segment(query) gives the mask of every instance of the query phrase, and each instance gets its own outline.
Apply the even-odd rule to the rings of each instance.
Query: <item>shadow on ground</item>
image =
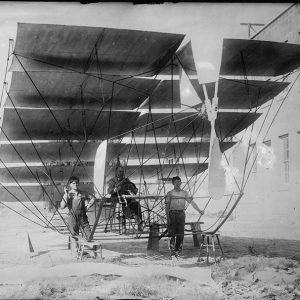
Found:
[[[224,252],[225,258],[236,258],[247,255],[271,257],[284,257],[300,261],[300,241],[293,240],[273,239],[262,239],[254,238],[236,237],[220,236],[221,244]],[[112,242],[106,242],[103,244],[103,248],[108,250],[115,251],[125,254],[147,254],[155,259],[165,258],[169,255],[167,239],[161,239],[159,246],[159,251],[154,253],[147,251],[147,240],[139,241],[135,243],[131,241],[122,241],[122,243]],[[199,252],[199,248],[194,246],[192,236],[185,237],[182,258],[198,257]],[[216,251],[217,257],[222,253],[216,247]]]

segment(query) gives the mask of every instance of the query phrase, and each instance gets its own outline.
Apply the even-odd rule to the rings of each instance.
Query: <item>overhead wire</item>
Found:
[[[44,192],[46,192],[46,194],[49,198],[52,203],[51,198],[48,194],[43,185],[41,185],[39,181],[36,177],[36,176],[28,165],[20,154],[17,150],[16,148],[9,138],[6,134],[3,128],[1,127],[0,126],[1,130],[1,131],[9,142],[12,147],[13,147],[17,154],[23,162],[31,174],[36,180],[40,185]],[[19,185],[18,179],[17,181],[16,179],[16,183]],[[55,205],[54,206],[55,208]]]
[[[6,204],[4,202],[0,201],[0,203],[6,207],[10,210],[14,212],[22,217],[35,224],[43,228],[44,228],[44,226],[27,217],[17,211]]]
[[[7,93],[7,94],[10,100],[13,105],[21,123],[27,135],[30,140],[32,145],[36,152],[43,165],[43,166],[48,173],[48,170],[41,157],[40,156],[39,152],[38,152],[28,131],[19,113],[15,106],[13,101],[8,92]],[[33,176],[33,178],[36,178],[36,177],[28,166],[22,158],[23,157],[20,157],[26,165],[28,169]],[[55,186],[57,186],[56,185],[51,176],[49,176],[49,178]],[[65,224],[66,224],[65,220],[63,218],[59,212],[59,214],[60,216]],[[48,195],[47,191],[44,189],[43,185],[40,185],[42,188],[46,193]],[[58,211],[55,205],[53,204],[57,211]],[[59,195],[60,193],[60,192],[57,188]],[[49,196],[50,201],[51,201],[51,197]],[[39,182],[37,179],[37,182]],[[2,130],[3,132],[3,127]]]
[[[44,215],[42,215],[46,220],[48,222],[46,222],[39,217],[35,212],[26,205],[24,204],[22,200],[11,192],[6,186],[1,183],[0,182],[0,186],[6,190],[11,196],[23,206],[33,215],[38,218],[41,222],[45,224],[47,226],[40,225],[39,223],[40,226],[45,227],[49,227],[49,223],[47,219],[47,218],[44,217]],[[58,231],[56,227],[51,224],[50,228],[53,230]],[[23,214],[20,213],[18,214],[24,217],[25,217]],[[35,206],[35,207],[40,213],[40,210]],[[28,220],[29,218],[26,217]],[[33,202],[31,201],[30,201],[31,203]],[[2,201],[1,203],[3,203]]]
[[[12,54],[10,53],[12,49],[10,48],[11,44],[10,42],[9,44],[7,58],[6,63],[4,79],[2,87],[1,96],[0,106],[2,109],[4,105],[3,101],[3,97],[6,85],[6,81],[8,70],[8,65],[9,59]],[[31,202],[43,217],[48,221],[47,219],[34,204],[31,200],[30,198],[25,191],[21,188],[24,193],[26,196]],[[3,126],[0,126],[1,130],[2,133],[7,137],[2,127]],[[7,167],[4,163],[2,159],[1,160],[2,163],[9,172],[12,175],[10,171],[9,171]],[[16,151],[15,147],[11,144],[14,148],[15,152]],[[20,186],[17,180],[16,183]],[[16,179],[13,175],[14,180],[16,180]],[[8,140],[10,143],[12,142],[8,139]],[[4,187],[2,184],[0,185],[3,187]],[[22,201],[21,203],[23,204]],[[26,206],[25,207],[28,209]],[[37,215],[36,216],[39,218]]]

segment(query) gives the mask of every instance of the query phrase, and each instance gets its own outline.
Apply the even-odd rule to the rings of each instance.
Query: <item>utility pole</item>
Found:
[[[248,38],[252,37],[251,36],[251,30],[255,32],[256,32],[254,28],[254,26],[263,26],[266,24],[256,23],[240,23],[240,25],[244,26],[248,26]]]

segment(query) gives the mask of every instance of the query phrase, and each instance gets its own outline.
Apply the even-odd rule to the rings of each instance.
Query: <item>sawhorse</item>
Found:
[[[206,249],[206,253],[207,265],[209,262],[209,248],[212,248],[212,250],[214,258],[214,262],[216,263],[216,245],[220,248],[221,252],[221,259],[224,258],[224,253],[222,248],[221,245],[219,237],[219,233],[210,233],[208,232],[204,233],[205,232],[201,233],[201,240],[199,252],[198,261],[199,263],[201,259],[202,247],[205,247]],[[215,237],[217,240],[217,245],[215,242]]]
[[[78,238],[78,244],[77,255],[77,259],[78,259],[82,260],[83,256],[84,251],[85,252],[94,254],[94,258],[96,258],[98,253],[100,254],[100,258],[101,260],[103,259],[102,254],[102,245],[100,241],[88,241],[82,238]]]

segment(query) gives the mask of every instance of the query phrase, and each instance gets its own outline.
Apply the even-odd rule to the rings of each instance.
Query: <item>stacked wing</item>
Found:
[[[178,174],[187,184],[193,178],[198,178],[208,169],[211,126],[205,110],[203,89],[198,80],[191,43],[181,46],[185,35],[120,29],[21,23],[19,25],[11,67],[12,76],[5,103],[0,138],[2,143],[0,147],[1,167],[0,182],[7,187],[3,192],[4,198],[9,199],[20,196],[20,186],[26,186],[38,198],[47,191],[39,186],[51,187],[55,198],[59,193],[59,185],[64,184],[71,175],[79,176],[88,191],[93,189],[95,154],[102,140],[107,140],[106,178],[112,177],[117,158],[126,164],[126,175],[139,185],[150,183],[159,184]],[[233,146],[232,137],[249,126],[261,115],[254,110],[274,97],[288,86],[287,82],[221,78],[219,82],[218,97],[218,110],[215,123],[215,129],[222,153]],[[257,41],[224,39],[220,75],[236,75],[275,76],[291,71],[299,62],[299,47],[292,45]],[[215,83],[207,83],[206,87],[209,100],[213,98]],[[273,53],[269,61],[265,58],[268,52]]]
[[[15,198],[8,191],[19,194],[20,186],[30,186],[36,190],[41,186],[50,185],[57,192],[63,188],[56,188],[72,175],[78,176],[86,184],[84,188],[93,191],[93,174],[95,154],[102,140],[113,139],[119,141],[135,127],[140,113],[136,110],[155,88],[157,97],[163,98],[167,84],[158,79],[153,78],[170,59],[183,40],[184,35],[118,29],[22,23],[18,25],[17,37],[10,70],[12,74],[10,86],[7,92],[1,129],[1,170],[0,181],[5,188],[3,198],[9,200]],[[158,106],[170,107],[169,103],[165,100],[156,102]],[[42,194],[35,193],[34,201]]]

